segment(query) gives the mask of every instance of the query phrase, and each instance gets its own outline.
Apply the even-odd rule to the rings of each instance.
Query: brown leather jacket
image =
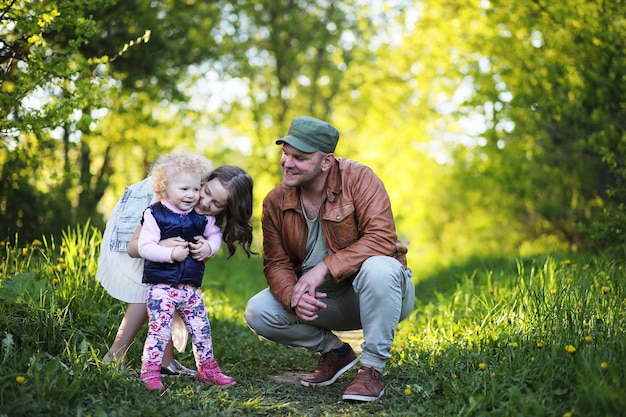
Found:
[[[383,255],[396,257],[406,268],[406,246],[398,241],[389,197],[382,182],[369,167],[345,158],[337,158],[329,172],[324,199],[320,211],[321,228],[327,244],[329,253],[325,261],[334,280],[338,281],[354,278],[363,261],[372,256]],[[263,202],[262,220],[264,272],[272,294],[289,310],[294,285],[301,274],[308,232],[301,205],[299,188],[288,187],[281,183],[268,193]]]

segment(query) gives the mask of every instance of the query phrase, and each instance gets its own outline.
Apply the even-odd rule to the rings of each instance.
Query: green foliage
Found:
[[[622,2],[581,1],[572,0],[565,3],[492,1],[478,16],[482,24],[478,28],[491,28],[474,32],[466,40],[470,50],[481,51],[475,56],[471,75],[476,92],[468,102],[464,112],[480,112],[486,121],[485,142],[481,150],[489,159],[487,175],[495,177],[505,192],[513,193],[518,199],[515,210],[531,232],[530,237],[551,233],[578,247],[608,248],[621,246],[622,240],[613,232],[615,239],[598,239],[589,231],[596,228],[614,227],[600,214],[604,211],[618,217],[624,202],[624,140],[625,134],[623,121],[626,115],[623,104],[626,93],[623,81],[626,56],[617,39],[625,39],[624,26],[620,18],[626,10]],[[613,231],[623,230],[623,224],[618,224]]]
[[[142,178],[156,155],[178,148],[207,153],[216,164],[235,163],[247,169],[255,179],[255,225],[259,222],[261,200],[280,179],[279,150],[273,142],[285,132],[293,115],[306,114],[328,119],[339,127],[342,135],[336,154],[366,162],[382,177],[391,196],[400,237],[410,244],[409,262],[416,271],[476,256],[537,254],[549,249],[595,250],[613,247],[619,252],[624,242],[626,179],[624,133],[624,51],[623,2],[568,0],[562,3],[494,1],[386,2],[380,10],[364,2],[222,1],[169,2],[96,0],[49,1],[0,3],[0,135],[0,239],[17,235],[28,241],[42,235],[60,239],[62,230],[87,222],[99,228],[125,186]]]
[[[211,319],[215,351],[222,368],[238,380],[237,386],[221,389],[183,377],[165,379],[166,391],[160,395],[145,391],[137,375],[143,332],[131,349],[129,366],[122,369],[101,363],[100,359],[115,335],[124,307],[105,293],[94,278],[101,234],[88,224],[83,227],[66,230],[60,243],[35,241],[25,244],[4,242],[0,266],[0,340],[0,414],[14,416],[62,416],[69,415],[132,416],[174,415],[203,416],[277,415],[282,416],[363,416],[414,415],[505,416],[620,415],[624,407],[626,311],[625,272],[622,263],[605,256],[539,256],[509,260],[479,260],[436,271],[416,281],[417,309],[399,326],[385,378],[385,395],[380,401],[364,404],[341,402],[340,395],[356,372],[352,370],[330,386],[312,390],[297,384],[297,375],[315,367],[316,358],[305,351],[271,343],[256,337],[243,322],[246,299],[265,286],[260,258],[218,256],[208,263],[203,289]],[[189,350],[178,358],[190,366],[194,360]]]

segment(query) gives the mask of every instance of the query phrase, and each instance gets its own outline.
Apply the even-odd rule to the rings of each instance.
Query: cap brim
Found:
[[[294,136],[288,135],[278,140],[277,139],[276,144],[281,144],[285,143],[290,145],[302,152],[307,153],[312,153],[318,151],[318,149],[305,142],[299,138]]]

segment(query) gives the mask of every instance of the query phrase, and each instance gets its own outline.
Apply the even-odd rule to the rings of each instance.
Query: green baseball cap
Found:
[[[276,141],[276,144],[280,144],[287,143],[302,152],[308,153],[312,153],[319,150],[325,153],[334,153],[339,137],[339,132],[335,127],[321,120],[307,116],[297,116],[292,122],[286,136]]]

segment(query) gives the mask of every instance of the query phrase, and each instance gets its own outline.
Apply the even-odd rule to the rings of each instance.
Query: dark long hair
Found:
[[[252,215],[253,205],[253,182],[252,178],[246,171],[239,167],[230,165],[222,165],[215,169],[207,178],[207,182],[217,178],[228,192],[229,196],[225,210],[216,216],[216,221],[222,230],[223,239],[227,246],[229,254],[228,258],[233,256],[238,246],[242,248],[249,258],[252,254],[257,255],[258,253],[251,250],[251,245],[253,237],[253,228],[250,220]]]

